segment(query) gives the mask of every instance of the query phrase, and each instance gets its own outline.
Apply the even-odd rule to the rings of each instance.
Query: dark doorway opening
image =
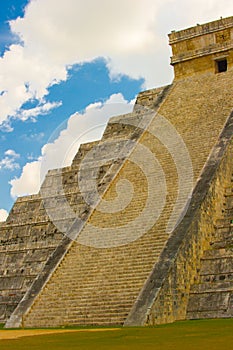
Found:
[[[226,72],[227,70],[227,59],[224,59],[216,61],[216,71],[217,73]]]

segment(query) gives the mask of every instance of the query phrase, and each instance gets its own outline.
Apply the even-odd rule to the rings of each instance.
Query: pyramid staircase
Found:
[[[70,167],[49,171],[40,190],[40,195],[43,199],[43,205],[52,220],[52,224],[58,227],[58,232],[65,233],[64,237],[50,255],[47,261],[42,267],[33,283],[16,309],[16,314],[33,300],[32,306],[24,316],[21,325],[28,327],[49,327],[65,325],[97,325],[123,324],[137,296],[168,238],[168,234],[154,231],[148,232],[142,237],[134,242],[110,248],[81,244],[75,235],[83,229],[92,213],[92,208],[86,200],[94,201],[93,206],[96,205],[90,180],[96,174],[96,183],[100,197],[104,193],[109,184],[122,166],[127,168],[125,162],[134,145],[155,113],[156,107],[160,104],[167,92],[167,87],[154,92],[153,111],[149,109],[149,113],[137,106],[131,114],[111,118],[102,137],[101,141],[89,143],[81,146]],[[17,321],[13,312],[10,321]],[[136,208],[144,205],[142,196],[142,203],[136,204]],[[103,221],[101,216],[97,226],[101,226]],[[141,188],[139,194],[144,192],[146,188]],[[143,184],[142,180],[138,177],[138,183]],[[78,186],[83,179],[82,189]],[[165,154],[164,161],[169,162]],[[130,172],[136,169],[128,167]],[[111,217],[107,217],[111,226]]]
[[[6,221],[0,224],[0,323],[4,323],[9,317],[15,309],[26,293],[31,287],[36,278],[43,270],[49,259],[60,245],[67,245],[71,240],[63,235],[79,215],[84,223],[89,213],[89,206],[83,198],[77,185],[80,164],[88,153],[98,145],[98,141],[81,145],[73,161],[72,165],[59,169],[50,170],[47,174],[40,190],[38,194],[18,198],[13,207]],[[140,110],[122,117],[125,121],[124,125],[118,122],[108,124],[104,134],[103,139],[108,145],[108,151],[112,149],[112,159],[109,159],[99,166],[96,181],[99,193],[103,192],[111,179],[111,177],[102,181],[110,167],[113,173],[118,169],[124,159],[119,156],[119,149],[125,144],[125,140],[133,138],[136,139],[140,133],[137,127],[143,117]],[[94,168],[90,162],[88,169],[90,176]],[[107,158],[106,151],[102,150],[103,157]],[[133,119],[132,123],[129,122]]]
[[[153,262],[157,259],[167,237],[151,237],[147,236],[131,245],[112,249],[96,249],[78,244],[74,243],[67,255],[44,289],[41,297],[39,296],[31,310],[24,319],[23,325],[29,327],[44,327],[56,325],[121,325],[123,324],[137,296],[153,266]]]

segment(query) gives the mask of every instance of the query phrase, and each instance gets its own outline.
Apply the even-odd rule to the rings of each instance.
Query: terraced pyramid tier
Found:
[[[200,272],[196,283],[192,286],[190,296],[187,312],[187,318],[192,319],[204,318],[233,317],[233,186],[227,189],[225,196],[225,201],[223,209],[223,218],[218,220],[215,234],[209,249],[205,251],[201,263]]]

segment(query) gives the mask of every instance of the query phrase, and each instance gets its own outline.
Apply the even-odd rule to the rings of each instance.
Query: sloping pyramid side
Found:
[[[200,267],[197,272],[194,282],[191,287],[187,311],[187,319],[208,318],[226,318],[233,317],[233,139],[228,152],[228,160],[226,156],[224,160],[222,175],[219,179],[224,192],[221,208],[217,215],[212,217],[213,225],[212,236],[210,239],[210,244],[204,252],[200,262]]]

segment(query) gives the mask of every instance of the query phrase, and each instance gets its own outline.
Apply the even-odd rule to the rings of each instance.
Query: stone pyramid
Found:
[[[169,38],[173,53],[171,63],[174,67],[175,77],[171,85],[139,93],[133,113],[111,118],[101,140],[82,145],[69,167],[49,171],[37,195],[18,198],[7,219],[0,227],[0,322],[5,323],[5,327],[49,327],[73,325],[150,325],[196,318],[233,317],[233,254],[232,247],[233,221],[233,146],[232,142],[233,120],[233,16],[170,34]]]

